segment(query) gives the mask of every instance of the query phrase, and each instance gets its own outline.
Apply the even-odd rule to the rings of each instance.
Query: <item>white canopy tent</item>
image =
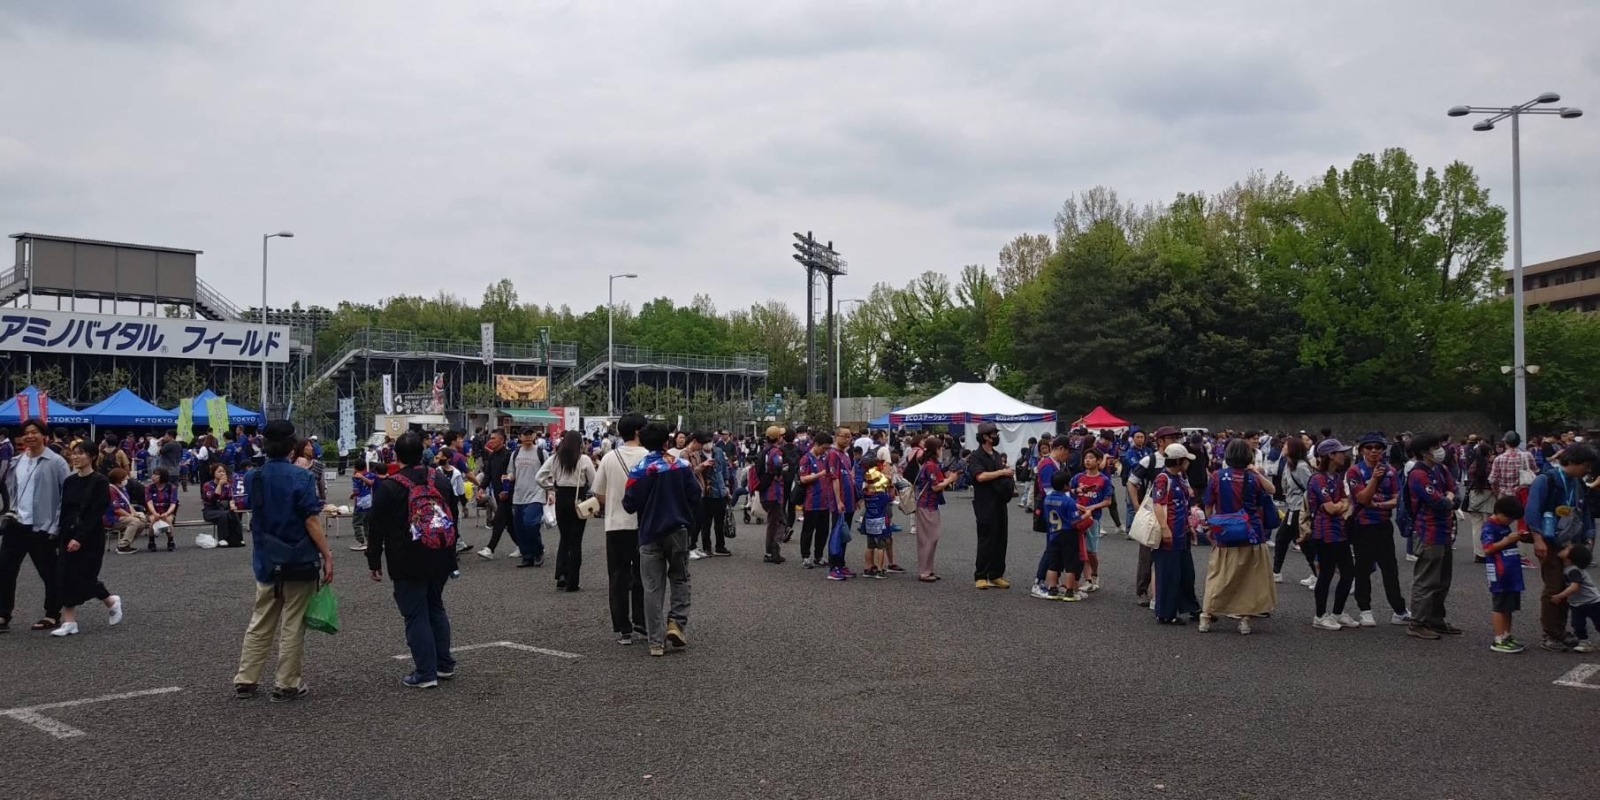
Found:
[[[966,426],[962,446],[976,448],[976,425],[985,422],[994,422],[1000,429],[1000,451],[1013,456],[1026,445],[1027,439],[1055,433],[1056,413],[1015,399],[986,383],[956,383],[938,395],[924,402],[892,412],[889,416],[891,425],[920,424],[961,424]]]

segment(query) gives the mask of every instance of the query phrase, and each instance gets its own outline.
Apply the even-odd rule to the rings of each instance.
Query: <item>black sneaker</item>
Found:
[[[148,542],[147,550],[150,552],[157,552],[157,546],[155,541],[153,537]]]
[[[116,549],[116,553],[121,554],[131,554],[137,552],[136,548],[131,545],[123,545],[119,544]],[[225,544],[219,544],[219,546],[225,546]]]
[[[174,552],[176,549],[175,543],[173,539],[169,537],[167,540],[167,544],[166,549],[169,552]]]
[[[533,558],[532,565],[534,567],[543,567],[545,562],[543,556]]]
[[[905,574],[906,570],[898,565],[895,564],[891,564],[886,567],[886,571],[891,574]]]
[[[258,686],[254,684],[234,684],[235,699],[246,700],[254,699],[258,694]]]
[[[439,680],[453,680],[456,674],[454,670],[447,671],[445,670],[437,670],[436,675]]]
[[[725,548],[714,550],[713,555],[719,557],[732,557],[732,552]]]
[[[630,646],[633,642],[633,640],[631,632],[625,632],[617,634],[617,644],[625,646]]]
[[[274,688],[270,696],[270,702],[290,702],[305,697],[309,692],[309,686],[303,682],[297,689],[290,689]]]

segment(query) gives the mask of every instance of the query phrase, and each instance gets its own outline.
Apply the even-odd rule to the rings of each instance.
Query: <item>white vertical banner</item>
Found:
[[[346,454],[355,449],[356,444],[355,407],[353,396],[339,399],[339,425],[338,448],[340,454]]]
[[[481,350],[482,360],[485,365],[492,365],[494,362],[494,332],[495,324],[492,322],[481,323]]]
[[[563,420],[564,430],[579,431],[583,431],[580,420],[580,408],[577,406],[565,406],[563,409]]]
[[[384,374],[382,377],[382,397],[384,413],[388,415],[394,414],[393,374]]]

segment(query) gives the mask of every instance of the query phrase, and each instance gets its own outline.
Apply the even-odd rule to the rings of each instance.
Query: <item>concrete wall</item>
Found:
[[[1178,427],[1204,427],[1214,431],[1227,430],[1264,429],[1272,432],[1305,430],[1315,432],[1324,427],[1331,427],[1336,438],[1347,440],[1357,438],[1365,432],[1376,430],[1392,436],[1401,431],[1447,433],[1460,438],[1470,433],[1492,436],[1503,431],[1488,414],[1474,411],[1440,411],[1436,412],[1308,413],[1210,414],[1202,413],[1165,415],[1140,413],[1124,415],[1146,430],[1168,424]]]

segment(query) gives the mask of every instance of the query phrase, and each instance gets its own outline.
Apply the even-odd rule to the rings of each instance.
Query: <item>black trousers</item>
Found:
[[[580,587],[580,573],[582,557],[582,541],[587,522],[579,517],[576,507],[577,499],[577,487],[558,487],[554,490],[559,541],[555,565],[555,577],[559,585],[563,584],[567,591],[578,591]]]
[[[1350,541],[1353,548],[1355,578],[1354,593],[1360,611],[1371,611],[1372,570],[1375,565],[1381,574],[1385,594],[1394,613],[1404,615],[1407,609],[1406,600],[1400,586],[1392,523],[1386,521],[1376,524],[1353,524],[1349,525]]]
[[[637,530],[606,531],[606,545],[609,607],[614,633],[644,635],[646,631],[643,606],[643,585],[640,576],[639,551]]]
[[[512,525],[512,514],[513,504],[509,498],[503,501],[495,497],[494,513],[490,522],[491,532],[491,537],[487,545],[488,549],[492,552],[496,549],[502,534],[510,530]]]
[[[826,557],[826,546],[831,530],[831,514],[825,510],[809,510],[805,512],[802,524],[800,549],[802,557],[809,557],[822,562]]]
[[[1299,521],[1302,511],[1289,511],[1283,515],[1283,522],[1276,533],[1273,567],[1273,573],[1281,573],[1283,565],[1291,544],[1299,537]],[[1315,570],[1316,561],[1314,553],[1316,543],[1309,539],[1301,545],[1303,554],[1309,566]]]
[[[106,600],[112,595],[99,579],[106,548],[106,536],[103,531],[96,535],[90,535],[76,552],[67,552],[64,547],[58,550],[58,584],[61,603],[67,607],[76,608],[91,599]]]
[[[700,528],[698,534],[701,545],[700,549],[708,553],[726,550],[726,513],[728,501],[727,497],[715,498],[708,497],[702,499]],[[715,533],[715,548],[712,541],[713,529]]]
[[[18,576],[24,560],[31,560],[44,585],[44,616],[59,621],[62,606],[59,590],[59,573],[57,543],[52,538],[35,532],[28,526],[13,525],[0,539],[0,617],[10,621],[13,615]]]
[[[1007,517],[1007,503],[1003,501],[992,505],[973,503],[976,520],[977,540],[974,580],[991,580],[1004,577],[1008,542]]]
[[[1137,595],[1144,600],[1149,598],[1152,579],[1153,559],[1153,550],[1145,545],[1139,545],[1138,563],[1135,583]]]
[[[216,536],[219,542],[226,542],[229,547],[243,547],[243,531],[239,514],[223,509],[206,509],[202,515],[204,520],[213,524],[216,530]]]
[[[1327,613],[1329,587],[1334,586],[1333,614],[1342,614],[1355,576],[1351,544],[1347,541],[1339,542],[1319,542],[1315,549],[1320,566],[1315,587],[1316,615],[1320,617]],[[1333,584],[1335,570],[1338,575],[1337,585]]]

